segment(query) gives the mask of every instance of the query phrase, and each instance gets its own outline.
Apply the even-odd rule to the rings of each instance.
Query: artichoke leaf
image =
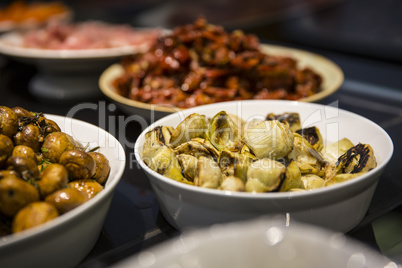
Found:
[[[301,174],[299,166],[294,162],[296,161],[291,160],[289,164],[287,165],[286,170],[286,174],[285,178],[280,187],[279,191],[282,192],[288,191],[291,189],[298,188],[302,188],[303,186],[301,179]]]
[[[143,148],[143,160],[150,168],[158,173],[167,177],[174,180],[185,183],[193,184],[185,178],[184,178],[182,174],[182,170],[178,160],[177,161],[176,155],[171,148],[161,143],[162,142],[155,141],[148,146]]]
[[[286,112],[287,113],[278,114],[270,113],[266,116],[266,120],[277,120],[283,123],[286,122],[293,133],[294,132],[295,132],[301,128],[301,123],[300,116],[298,113],[294,113]]]
[[[308,190],[320,188],[324,186],[325,182],[325,180],[319,176],[315,174],[308,174],[301,176],[302,186],[302,187],[300,188]]]
[[[335,142],[329,144],[325,146],[321,149],[321,152],[325,161],[331,163],[331,164],[335,164],[340,156],[344,154],[348,150],[354,146],[354,144],[347,138],[343,138]]]
[[[315,126],[312,127],[304,128],[303,128],[296,131],[296,133],[297,133],[304,137],[312,146],[315,150],[319,151],[323,148],[323,144],[324,144],[322,136],[319,129]]]
[[[247,145],[258,159],[267,158],[276,159],[280,159],[286,156],[292,151],[294,138],[293,134],[287,125],[276,120],[270,121],[264,121],[258,124],[253,128],[249,128],[245,134],[244,138]]]
[[[245,191],[245,185],[243,180],[235,176],[227,176],[226,178],[225,176],[219,188],[220,190],[231,191],[237,191],[237,192],[241,191]]]
[[[227,151],[229,150],[225,150],[223,151],[222,151],[218,160],[218,164],[222,172],[225,176],[234,176],[239,178],[244,182],[245,182],[247,178],[247,173],[248,167],[252,162],[254,160],[247,155],[240,154],[235,152]]]
[[[286,169],[285,165],[275,160],[267,158],[263,158],[256,161],[251,164],[248,169],[247,174],[247,180],[245,186],[246,192],[265,192],[272,191],[278,188],[284,177],[285,177]]]
[[[178,160],[182,169],[182,173],[185,178],[190,181],[194,181],[195,176],[197,171],[197,167],[198,159],[195,157],[191,155],[187,154],[181,154],[177,155],[177,157]]]
[[[336,165],[338,170],[342,173],[352,173],[366,172],[376,167],[377,165],[376,159],[374,155],[374,151],[369,144],[364,144],[360,143],[355,146],[351,148],[346,152],[338,158]]]
[[[201,156],[209,157],[215,160],[219,157],[219,152],[206,139],[202,139],[198,138],[199,139],[194,139],[184,143],[178,146],[174,149],[174,151],[177,155],[182,154],[186,154],[191,155],[197,158]]]
[[[206,134],[207,126],[207,120],[205,115],[201,115],[194,113],[188,116],[176,127],[172,133],[170,140],[170,145],[174,148],[184,143],[189,141],[194,138],[200,137],[201,138],[205,138]]]
[[[230,115],[225,112],[226,111],[222,111],[218,113],[210,120],[208,130],[208,136],[210,141],[214,147],[221,151],[225,149],[233,151],[239,151],[243,144],[242,140],[241,129],[238,124],[233,121]]]
[[[215,161],[210,158],[202,156],[201,155],[198,159],[197,166],[197,170],[196,175],[194,181],[194,185],[202,187],[207,188],[217,189],[221,184],[222,180],[222,173],[218,165]]]
[[[173,127],[169,126],[156,126],[156,127],[149,131],[145,134],[145,143],[159,142],[165,145],[169,144],[173,129]]]
[[[299,134],[294,133],[294,143],[293,150],[289,153],[288,158],[295,161],[299,167],[302,174],[306,174],[313,173],[321,176],[324,174],[324,170],[322,168],[325,164],[324,158],[322,156],[320,152],[316,151],[308,141]]]
[[[342,173],[344,174],[338,174],[336,175],[332,178],[330,180],[326,180],[325,182],[325,186],[329,186],[333,185],[350,180],[360,176],[366,173],[367,172],[360,172],[358,173],[348,174]]]

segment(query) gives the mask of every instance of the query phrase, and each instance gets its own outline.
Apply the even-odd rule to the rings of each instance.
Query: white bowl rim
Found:
[[[87,211],[107,195],[111,194],[114,190],[122,177],[125,167],[126,161],[123,147],[114,136],[103,129],[90,123],[78,119],[70,118],[75,124],[80,124],[89,127],[96,128],[108,136],[115,141],[118,147],[117,150],[124,155],[123,161],[116,171],[116,177],[117,179],[111,180],[101,192],[83,204],[68,212],[48,222],[32,228],[24,230],[16,234],[10,234],[0,238],[0,250],[9,246],[24,243],[28,240],[34,239],[46,233],[51,232],[72,221],[78,216],[85,213]],[[63,116],[50,114],[44,114],[45,117],[52,120],[57,119],[62,120],[67,118]]]
[[[20,58],[44,60],[64,60],[87,59],[99,59],[116,58],[137,53],[144,52],[150,47],[146,42],[135,45],[130,45],[117,47],[93,49],[48,49],[30,48],[13,45],[13,42],[20,42],[21,34],[17,31],[12,31],[2,35],[0,38],[0,53],[10,56]],[[152,28],[135,28],[133,30],[142,31],[150,30]]]
[[[258,193],[236,192],[204,188],[179,182],[164,176],[154,171],[143,162],[138,144],[143,140],[145,134],[156,126],[163,125],[159,123],[176,117],[179,112],[166,116],[158,120],[146,128],[139,136],[135,143],[134,153],[137,161],[144,170],[152,175],[162,182],[181,189],[196,192],[200,194],[206,194],[216,196],[225,196],[229,198],[262,199],[270,198],[274,200],[303,198],[310,197],[336,191],[345,187],[358,183],[363,180],[365,180],[374,173],[379,172],[386,167],[392,156],[394,148],[392,140],[386,131],[381,127],[369,119],[357,114],[340,108],[335,108],[341,113],[357,117],[380,130],[384,136],[388,146],[390,146],[390,151],[380,165],[364,174],[353,179],[337,184],[326,187],[319,188],[308,191],[292,192],[272,192]],[[246,100],[242,101],[234,101],[226,102],[226,105],[234,105],[239,102],[245,103],[256,102],[266,102],[280,104],[288,106],[320,107],[324,107],[325,105],[314,103],[309,103],[296,101],[276,100]],[[184,111],[187,115],[196,112],[200,109],[219,107],[222,103],[215,103],[191,108]],[[330,109],[336,109],[332,107],[327,107]]]

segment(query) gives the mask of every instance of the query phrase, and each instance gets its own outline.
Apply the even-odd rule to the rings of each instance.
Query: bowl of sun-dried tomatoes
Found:
[[[315,53],[293,48],[261,43],[257,36],[245,33],[241,30],[226,32],[222,26],[210,24],[203,18],[198,18],[194,23],[174,28],[171,32],[160,36],[158,40],[148,51],[131,55],[123,58],[121,62],[108,67],[102,74],[99,81],[101,92],[117,104],[120,109],[129,114],[138,114],[149,120],[156,119],[176,111],[202,105],[227,101],[255,99],[297,100],[307,102],[313,102],[324,98],[333,93],[341,86],[344,77],[341,68],[329,59]]]

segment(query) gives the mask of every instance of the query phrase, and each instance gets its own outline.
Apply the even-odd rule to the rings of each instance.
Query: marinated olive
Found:
[[[49,134],[45,137],[45,138],[41,149],[43,157],[51,162],[56,163],[58,163],[61,155],[66,151],[74,149],[77,147],[75,142],[71,136],[63,132],[54,132]]]
[[[96,165],[95,161],[89,154],[84,151],[80,149],[75,149],[73,150],[65,151],[60,157],[59,163],[63,165],[68,171],[70,180],[88,179],[94,177],[96,170]]]
[[[18,129],[18,117],[13,110],[5,106],[0,106],[0,134],[6,135],[7,136],[11,138],[17,133]]]
[[[39,177],[39,170],[37,165],[35,161],[30,158],[17,156],[11,156],[7,161],[7,166],[9,170],[14,170],[23,178],[27,180],[30,179],[34,180]]]
[[[12,170],[0,170],[0,181],[3,178],[10,176],[14,176],[19,177],[19,175],[16,171]]]
[[[54,205],[57,209],[59,213],[59,214],[63,214],[79,206],[89,200],[86,194],[74,188],[65,188],[60,190],[59,190],[49,195],[45,198],[45,201],[50,203]]]
[[[12,225],[12,232],[15,233],[37,226],[49,221],[59,216],[59,213],[54,205],[46,202],[33,202],[22,208],[16,215],[13,220]]]
[[[48,165],[44,169],[40,175],[40,180],[36,183],[38,184],[41,197],[43,199],[50,194],[56,191],[64,188],[68,186],[68,173],[66,169],[62,164],[52,163]]]
[[[90,199],[103,190],[103,188],[101,184],[99,184],[96,180],[88,179],[86,180],[76,180],[69,183],[69,187],[74,188],[86,194],[88,198],[89,199]]]
[[[18,132],[14,137],[14,141],[15,145],[25,145],[32,148],[35,152],[39,152],[43,141],[43,136],[39,127],[35,125],[31,124],[27,124],[29,125],[24,126],[21,131]]]
[[[7,159],[11,156],[13,149],[14,146],[12,141],[8,136],[1,134],[0,135],[0,168],[5,166]]]
[[[29,158],[35,161],[35,163],[38,163],[38,159],[37,155],[33,150],[32,148],[25,145],[18,145],[14,147],[12,152],[12,156],[25,157]]]
[[[25,109],[21,107],[17,106],[18,107],[13,107],[12,109],[14,112],[19,118],[24,117],[34,117],[35,115],[34,113]]]
[[[99,183],[103,185],[107,180],[110,170],[110,165],[108,159],[102,153],[96,152],[89,152],[88,154],[95,160],[96,166],[96,170],[95,174],[93,178],[94,179]]]
[[[9,175],[0,180],[0,212],[7,216],[13,217],[20,209],[28,204],[39,200],[39,193],[37,189],[32,185],[16,176]]]

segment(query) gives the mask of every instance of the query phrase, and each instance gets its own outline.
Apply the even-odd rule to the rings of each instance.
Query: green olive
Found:
[[[69,187],[74,188],[86,194],[89,200],[90,199],[94,197],[94,196],[103,190],[103,189],[102,185],[97,182],[96,180],[88,179],[86,180],[76,180],[69,183]]]
[[[0,135],[0,168],[4,167],[6,164],[7,159],[11,156],[13,149],[14,145],[12,141],[8,136],[1,134]]]
[[[12,156],[8,158],[7,162],[7,166],[9,170],[15,170],[22,178],[26,179],[30,179],[34,180],[39,177],[39,170],[37,164],[33,159],[25,157],[17,156]]]
[[[59,163],[65,166],[68,171],[70,180],[91,179],[95,174],[96,170],[96,165],[95,161],[89,154],[82,150],[78,149],[66,151],[61,155]]]
[[[75,142],[73,138],[69,135],[63,132],[54,132],[47,135],[44,141],[41,149],[43,157],[53,163],[58,163],[61,155],[66,151],[74,149],[77,147]]]
[[[32,148],[25,145],[18,145],[16,146],[15,146],[12,152],[12,156],[16,156],[25,157],[29,158],[33,160],[37,163],[38,163],[38,158],[36,153],[34,152]]]
[[[12,224],[12,232],[15,233],[37,226],[49,221],[59,216],[59,213],[54,205],[46,202],[33,202],[24,207],[20,210],[18,212],[14,218]]]
[[[35,152],[39,152],[43,141],[43,135],[41,132],[40,128],[38,126],[31,124],[27,124],[29,125],[24,126],[21,131],[18,132],[14,137],[14,141],[15,145],[25,145],[32,148]]]
[[[66,169],[62,164],[53,163],[46,166],[40,175],[40,179],[37,183],[39,187],[41,198],[43,199],[50,194],[60,189],[67,187],[68,183],[68,173]]]
[[[10,176],[12,176],[20,178],[18,173],[16,171],[12,170],[0,170],[0,181],[3,178]]]
[[[12,109],[14,112],[19,118],[24,117],[33,117],[35,116],[34,113],[23,108],[18,106],[14,107]]]
[[[96,166],[96,171],[94,177],[95,180],[102,185],[106,183],[110,170],[110,165],[108,159],[102,153],[96,152],[89,152],[88,154],[95,160]]]
[[[18,129],[18,117],[13,110],[5,106],[0,106],[0,134],[6,135],[10,138],[11,138],[17,133]]]
[[[16,176],[6,176],[0,180],[0,212],[7,216],[13,217],[20,209],[28,204],[39,200],[39,193],[37,189],[32,185]]]
[[[59,213],[59,214],[63,214],[79,206],[89,200],[86,194],[74,188],[65,188],[60,190],[59,190],[49,195],[45,198],[45,201],[50,203],[54,205],[57,209]]]

